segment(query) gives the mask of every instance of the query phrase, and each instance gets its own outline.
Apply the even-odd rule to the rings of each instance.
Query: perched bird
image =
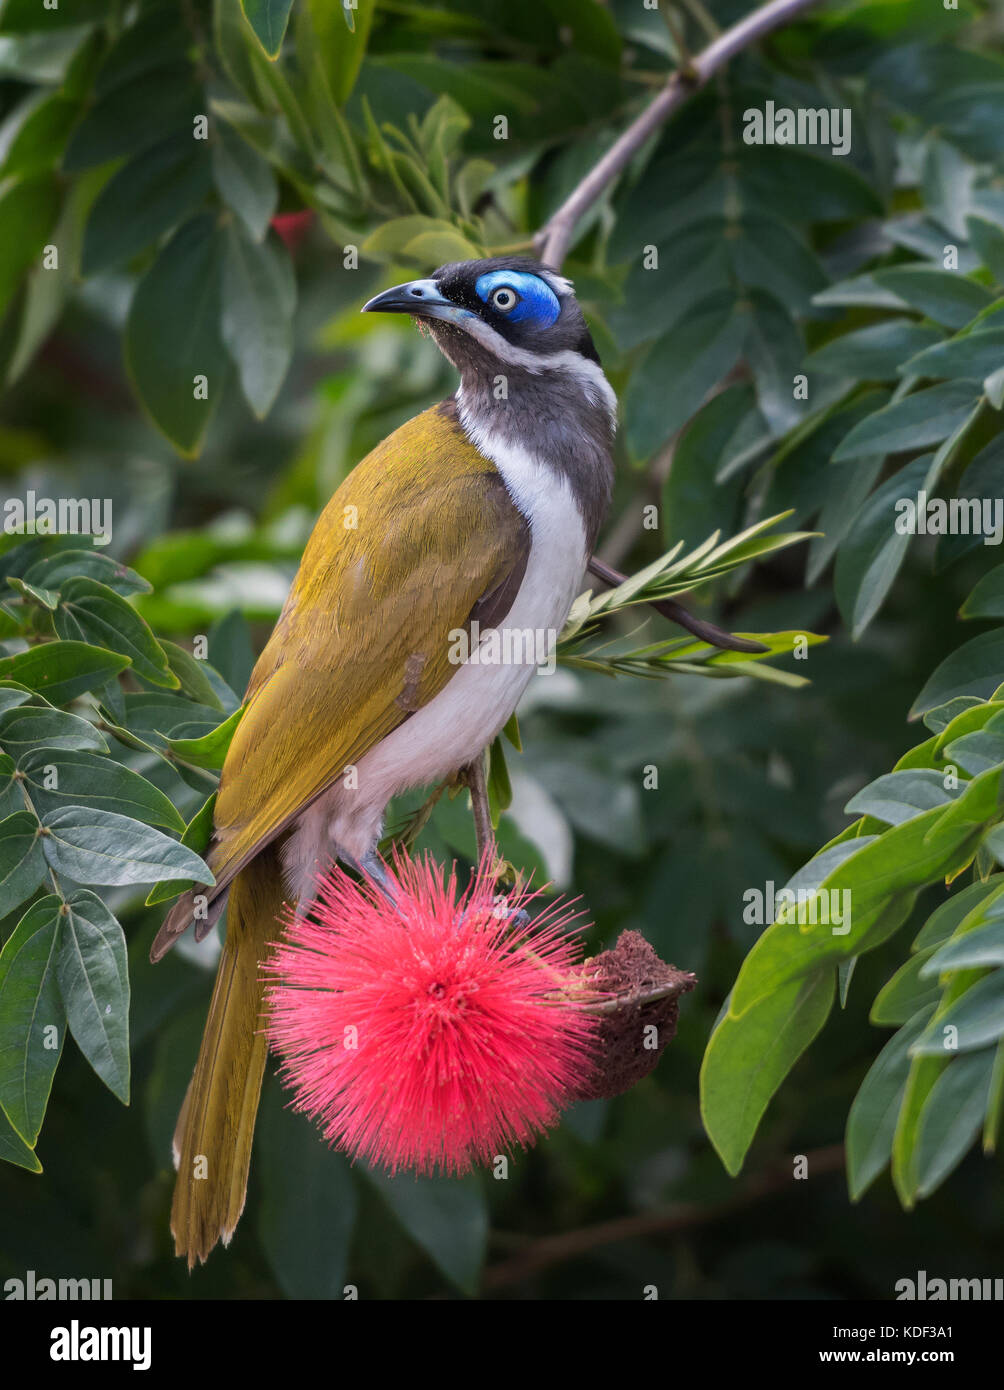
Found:
[[[461,378],[456,395],[405,423],[372,451],[337,489],[315,526],[279,621],[252,673],[243,715],[222,770],[209,860],[217,885],[187,893],[173,906],[153,945],[150,958],[159,960],[193,921],[201,939],[227,907],[227,930],[203,1041],[175,1134],[177,1177],[171,1217],[176,1249],[192,1266],[233,1233],[245,1201],[253,1132],[266,1058],[259,965],[279,931],[276,919],[287,901],[309,906],[317,874],[337,860],[380,878],[383,871],[376,849],[388,800],[405,789],[441,780],[483,754],[515,709],[540,657],[537,642],[501,644],[508,661],[456,661],[456,633],[465,630],[480,644],[497,635],[559,632],[578,593],[611,494],[616,403],[569,280],[528,258],[502,257],[443,265],[433,276],[397,286],[367,302],[364,312],[409,313],[427,329]]]

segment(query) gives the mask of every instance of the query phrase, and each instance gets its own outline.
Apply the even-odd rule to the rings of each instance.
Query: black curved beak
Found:
[[[454,317],[460,310],[442,295],[436,282],[432,279],[418,279],[391,288],[374,297],[363,306],[361,312],[408,313],[419,317],[440,318]]]

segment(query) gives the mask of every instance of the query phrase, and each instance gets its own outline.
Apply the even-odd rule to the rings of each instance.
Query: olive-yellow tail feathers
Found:
[[[227,910],[227,931],[197,1063],[179,1118],[174,1139],[175,1162],[178,1170],[170,1220],[177,1255],[187,1257],[189,1268],[205,1260],[218,1241],[228,1244],[243,1210],[247,1188],[252,1142],[267,1053],[267,1040],[262,1032],[264,989],[259,966],[280,929],[277,919],[283,907],[283,882],[276,848],[270,845],[239,873],[231,886]]]

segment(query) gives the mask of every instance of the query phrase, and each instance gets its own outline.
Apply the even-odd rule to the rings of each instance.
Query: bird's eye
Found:
[[[491,299],[493,306],[502,313],[509,313],[516,305],[518,296],[514,290],[508,287],[500,287],[493,292]]]

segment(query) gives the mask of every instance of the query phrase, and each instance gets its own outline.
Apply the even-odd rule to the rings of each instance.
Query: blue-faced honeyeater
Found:
[[[253,671],[239,723],[222,770],[208,861],[217,881],[177,900],[150,952],[157,961],[195,919],[196,936],[204,936],[226,907],[226,935],[201,1048],[175,1134],[176,1182],[171,1221],[177,1250],[192,1265],[232,1235],[244,1205],[253,1133],[266,1059],[260,965],[280,930],[277,919],[286,903],[310,904],[317,874],[337,860],[380,879],[384,871],[376,851],[387,803],[402,790],[439,781],[481,756],[513,713],[540,657],[537,642],[526,643],[523,661],[456,662],[456,630],[550,633],[560,630],[581,587],[589,553],[610,499],[615,401],[569,281],[530,259],[506,257],[452,264],[370,299],[365,311],[407,313],[421,322],[460,375],[457,395],[409,420],[374,449],[338,487],[315,526],[278,622]]]

